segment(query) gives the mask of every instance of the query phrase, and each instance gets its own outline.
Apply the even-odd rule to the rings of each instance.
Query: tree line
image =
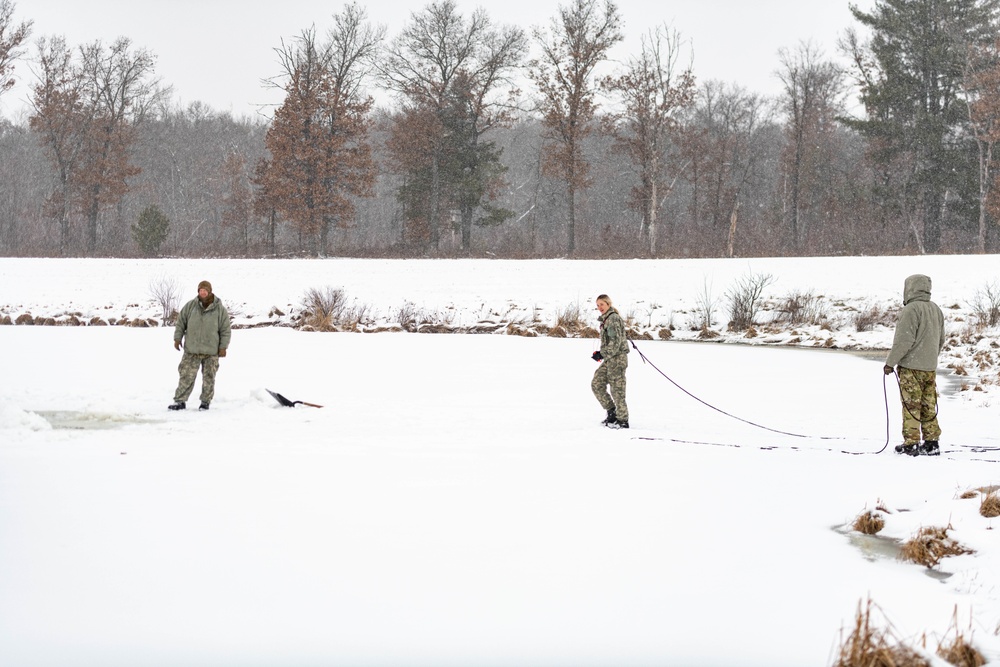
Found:
[[[851,7],[857,26],[846,30],[839,46],[851,64],[840,66],[809,42],[778,51],[781,94],[768,98],[731,83],[697,80],[681,34],[665,25],[651,28],[626,63],[609,64],[609,52],[623,39],[621,15],[613,0],[568,0],[546,26],[525,29],[495,23],[483,8],[465,14],[453,0],[436,0],[414,13],[392,39],[356,4],[345,4],[325,31],[308,28],[275,49],[283,100],[270,118],[236,118],[197,102],[180,109],[156,73],[154,55],[126,38],[73,46],[60,37],[41,37],[29,45],[32,23],[15,21],[13,0],[0,0],[0,95],[11,87],[17,66],[27,61],[34,76],[27,124],[0,120],[0,253],[6,255],[355,256],[650,257],[996,252],[1000,246],[1000,197],[995,149],[1000,138],[1000,0],[877,0],[870,13]],[[391,95],[392,105],[376,105],[372,90]]]

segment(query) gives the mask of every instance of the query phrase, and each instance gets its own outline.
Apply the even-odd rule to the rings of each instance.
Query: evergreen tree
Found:
[[[131,226],[132,235],[139,248],[142,255],[148,257],[157,254],[162,243],[167,237],[170,225],[167,217],[156,205],[150,205],[141,212],[137,223]]]
[[[461,14],[454,0],[443,0],[430,3],[423,11],[412,14],[410,23],[390,46],[382,66],[383,85],[403,98],[404,110],[396,117],[389,145],[396,169],[406,178],[398,193],[410,228],[410,239],[440,250],[440,229],[447,220],[461,228],[463,250],[470,251],[472,224],[499,224],[513,214],[493,206],[505,169],[501,161],[502,148],[485,138],[490,132],[510,124],[518,92],[512,77],[519,67],[528,44],[520,28],[495,25],[483,8],[466,17]]]
[[[976,176],[975,163],[968,158],[967,112],[960,94],[963,70],[969,48],[989,42],[996,35],[999,0],[877,0],[871,13],[852,6],[853,16],[873,33],[870,41],[862,46],[854,35],[848,35],[867,118],[848,122],[871,141],[874,159],[883,167],[882,195],[886,204],[895,207],[904,220],[911,216],[923,223],[920,231],[913,225],[918,244],[926,253],[940,250],[944,211],[955,195],[975,185]]]

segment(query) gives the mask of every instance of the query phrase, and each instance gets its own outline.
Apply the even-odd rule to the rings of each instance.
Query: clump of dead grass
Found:
[[[853,321],[856,331],[861,332],[872,331],[877,325],[890,326],[894,324],[893,320],[894,314],[888,309],[883,308],[876,304],[868,304],[854,314]]]
[[[982,667],[987,664],[985,657],[972,645],[972,632],[970,628],[968,639],[958,626],[958,610],[956,605],[953,615],[952,625],[948,632],[938,645],[936,654],[950,664],[959,667]],[[954,630],[954,638],[946,646],[946,641]]]
[[[881,531],[885,525],[885,519],[878,513],[870,510],[862,513],[857,516],[852,526],[854,530],[867,535],[874,535]]]
[[[904,543],[901,550],[900,559],[923,565],[929,568],[934,568],[944,557],[973,553],[974,551],[961,545],[947,534],[951,526],[946,527],[939,527],[927,526],[920,529],[915,537]]]
[[[1000,497],[993,491],[985,494],[982,498],[979,511],[982,516],[988,518],[994,518],[1000,516]]]
[[[886,620],[886,628],[878,627],[872,620],[873,606],[881,615],[881,610],[869,599],[864,606],[859,602],[853,629],[846,639],[842,641],[835,667],[929,667],[929,662],[912,649],[900,643],[891,627]]]
[[[579,303],[571,303],[557,313],[555,326],[561,328],[569,334],[577,334],[588,327],[584,315],[583,311]]]
[[[982,667],[988,663],[985,658],[960,632],[948,646],[940,645],[937,651],[937,655],[955,667]]]
[[[323,288],[310,288],[306,290],[302,300],[303,310],[303,324],[315,330],[322,331],[330,331],[335,329],[337,321],[341,316],[347,304],[346,296],[344,290],[338,288],[327,287]]]

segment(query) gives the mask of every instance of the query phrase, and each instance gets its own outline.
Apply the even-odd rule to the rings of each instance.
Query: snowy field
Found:
[[[207,278],[241,325],[220,368],[211,411],[167,412],[177,378],[171,328],[0,325],[0,665],[15,667],[286,665],[828,665],[853,623],[859,602],[873,600],[899,640],[943,666],[934,649],[961,630],[993,664],[1000,663],[1000,537],[976,498],[959,496],[1000,483],[1000,392],[982,362],[996,357],[1000,331],[973,327],[973,298],[1000,278],[1000,256],[636,261],[119,260],[0,260],[0,318],[158,319],[151,283],[176,280],[186,301]],[[627,378],[632,430],[602,429],[602,411],[590,392],[592,338],[307,332],[269,324],[291,324],[308,288],[336,287],[369,312],[368,330],[387,327],[413,308],[455,326],[553,321],[574,304],[595,326],[594,296],[606,291],[639,332],[673,328],[671,340],[636,340],[650,362],[691,394],[767,430],[711,410],[681,391],[633,351]],[[961,377],[940,369],[942,456],[910,458],[892,454],[900,429],[898,387],[881,373],[882,358],[826,349],[885,349],[892,340],[891,326],[855,332],[850,315],[869,307],[898,308],[903,278],[915,272],[930,274],[953,342],[942,361],[984,371]],[[747,273],[772,275],[762,320],[773,316],[784,294],[806,291],[824,299],[832,325],[777,328],[762,323],[755,339],[726,329],[725,292]],[[945,559],[933,570],[895,558],[896,543],[937,525],[974,553]],[[718,301],[718,340],[749,345],[699,344],[689,322],[708,291]],[[850,531],[857,514],[883,507],[883,540]],[[324,406],[280,408],[264,389]]]

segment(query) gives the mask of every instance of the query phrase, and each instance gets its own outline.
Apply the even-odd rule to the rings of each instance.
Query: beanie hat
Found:
[[[202,280],[198,286],[198,290],[205,289],[211,294],[212,292],[212,287],[210,282],[206,280]]]

